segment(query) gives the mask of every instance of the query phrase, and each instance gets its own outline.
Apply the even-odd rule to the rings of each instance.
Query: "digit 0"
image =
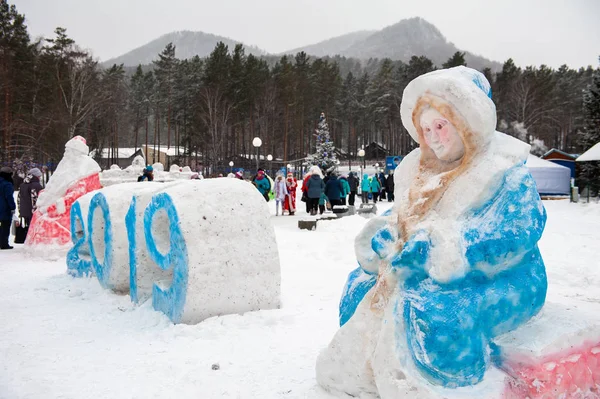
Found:
[[[71,206],[70,221],[71,239],[74,245],[69,251],[67,255],[67,265],[69,274],[75,277],[81,277],[89,275],[92,271],[91,260],[82,258],[81,250],[85,250],[87,243],[87,236],[85,226],[82,215],[81,207],[78,201]]]
[[[112,265],[112,226],[108,204],[105,196],[101,193],[97,193],[92,199],[90,203],[88,217],[88,242],[91,258],[91,263],[101,285],[105,288],[109,288],[109,278]],[[103,213],[101,218],[96,218],[96,213],[97,207]],[[98,256],[101,254],[103,255],[101,261]],[[96,221],[104,224],[96,225]],[[100,236],[103,231],[104,235]]]

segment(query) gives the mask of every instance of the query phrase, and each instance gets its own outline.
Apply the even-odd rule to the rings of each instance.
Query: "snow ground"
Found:
[[[316,385],[314,368],[317,355],[330,341],[338,327],[337,306],[347,274],[355,267],[353,245],[354,237],[367,220],[357,216],[320,223],[317,230],[312,232],[297,229],[297,220],[306,216],[300,201],[297,216],[275,217],[275,202],[269,202],[280,253],[282,273],[282,309],[212,318],[197,325],[172,325],[163,314],[153,311],[148,302],[136,309],[126,296],[119,296],[101,288],[96,279],[74,279],[66,275],[65,259],[54,262],[27,258],[20,248],[0,253],[0,398],[235,398],[333,398]],[[550,286],[548,299],[598,311],[600,307],[600,204],[571,204],[567,201],[545,201],[549,221],[540,245],[548,271]],[[379,206],[380,213],[390,207],[387,202]],[[245,245],[225,241],[222,245]],[[219,370],[212,370],[212,364],[219,364]]]

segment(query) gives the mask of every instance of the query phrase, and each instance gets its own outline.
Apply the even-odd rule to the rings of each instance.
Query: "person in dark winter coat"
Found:
[[[321,172],[319,167],[313,166],[310,171],[311,175],[306,184],[308,200],[310,205],[309,209],[311,215],[316,215],[318,210],[319,200],[325,188],[325,184],[323,181]]]
[[[8,167],[2,167],[0,170],[0,249],[12,249],[13,247],[9,245],[10,227],[11,229],[12,220],[16,207],[13,196],[14,190],[12,175],[12,169]]]
[[[387,193],[388,202],[390,202],[394,201],[394,188],[395,188],[393,171],[391,171],[386,180],[386,184],[385,185]]]
[[[28,173],[20,187],[18,199],[19,214],[23,221],[23,226],[28,232],[29,225],[34,212],[35,212],[37,200],[39,193],[43,188],[40,182],[40,178],[42,175],[41,171],[37,168],[33,168]]]
[[[376,174],[377,177],[380,184],[381,189],[380,194],[380,199],[382,200],[386,199],[386,188],[385,190],[386,184],[386,178],[384,173],[382,172],[378,173],[380,174]]]
[[[337,177],[335,173],[331,173],[327,182],[325,186],[324,192],[327,197],[328,198],[332,208],[336,205],[341,205],[341,198],[344,192],[344,188],[342,183]]]
[[[349,197],[348,202],[350,206],[354,206],[355,202],[355,197],[356,197],[360,181],[360,179],[352,172],[350,172],[348,177],[347,179],[350,189]]]

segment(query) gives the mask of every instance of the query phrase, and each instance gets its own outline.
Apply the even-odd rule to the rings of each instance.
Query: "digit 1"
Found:
[[[88,275],[92,272],[91,261],[86,259],[82,259],[79,252],[82,247],[86,245],[87,241],[86,231],[79,202],[75,202],[71,207],[70,216],[70,221],[71,239],[74,245],[68,252],[66,260],[69,274],[75,277],[80,277]],[[77,221],[81,228],[81,236],[77,236],[78,229]]]
[[[179,218],[171,197],[163,192],[154,196],[145,210],[144,217],[144,232],[146,244],[150,257],[161,269],[166,270],[173,268],[173,277],[171,285],[168,289],[164,290],[155,283],[153,287],[152,298],[153,308],[164,313],[175,323],[181,322],[187,293],[188,275],[188,258],[187,247],[180,227]],[[152,233],[153,218],[157,211],[162,209],[166,211],[169,221],[170,242],[169,251],[163,255],[158,249]]]
[[[137,256],[136,252],[137,248],[136,233],[136,209],[137,197],[133,196],[129,209],[126,215],[125,220],[129,245],[129,255],[130,277],[130,297],[132,302],[138,303],[137,286]]]
[[[91,258],[91,263],[101,285],[105,288],[109,288],[109,278],[112,265],[112,228],[108,204],[105,196],[99,192],[92,199],[90,203],[88,217],[88,242]],[[96,253],[93,241],[94,219],[94,214],[97,207],[98,207],[102,210],[104,225],[104,237],[103,237],[105,246],[104,251],[104,258],[102,263],[99,262]]]

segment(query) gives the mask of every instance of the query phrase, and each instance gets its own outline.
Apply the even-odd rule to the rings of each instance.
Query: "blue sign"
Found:
[[[387,156],[386,159],[386,168],[389,170],[393,170],[399,165],[403,158],[403,156]]]

